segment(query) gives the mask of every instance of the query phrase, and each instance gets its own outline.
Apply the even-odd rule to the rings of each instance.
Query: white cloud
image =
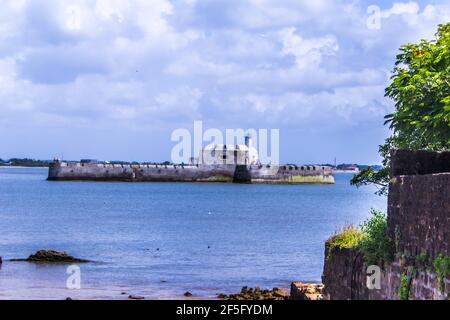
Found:
[[[428,4],[421,9],[416,2],[394,3],[382,12],[382,30],[375,31],[366,29],[366,8],[361,2],[329,1],[309,1],[223,0],[217,1],[169,0],[75,0],[70,2],[26,0],[5,0],[0,15],[0,111],[5,119],[15,119],[26,110],[43,121],[59,118],[71,119],[84,125],[101,122],[114,127],[114,123],[132,121],[152,122],[176,117],[189,120],[194,116],[203,116],[220,121],[239,121],[239,108],[246,108],[250,120],[253,116],[260,121],[292,121],[295,125],[320,113],[351,121],[370,122],[385,111],[386,103],[381,89],[387,85],[386,70],[392,69],[397,49],[401,44],[433,36],[438,22],[450,21],[450,6],[446,4]]]
[[[295,1],[285,0],[272,1],[268,0],[250,0],[248,1],[231,1],[231,4],[235,10],[236,14],[234,19],[235,23],[254,29],[272,27],[282,27],[288,25],[297,25],[310,21],[314,21],[317,25],[325,21],[330,15],[335,14],[335,10],[340,9],[342,4],[346,1],[336,0]]]
[[[281,123],[285,124],[290,123],[302,123],[306,120],[311,125],[319,123],[341,122],[346,123],[356,123],[360,121],[367,121],[373,118],[382,118],[391,108],[390,102],[383,96],[384,90],[384,85],[373,85],[371,86],[364,86],[344,87],[329,91],[323,91],[315,93],[295,92],[286,92],[272,95],[261,93],[250,93],[243,96],[234,96],[226,101],[232,112],[238,112],[241,110],[249,110],[253,111],[257,121],[261,121],[264,118],[268,118],[270,123]],[[250,122],[255,121],[255,119],[249,119]]]
[[[199,106],[199,100],[202,98],[203,94],[198,88],[191,88],[186,86],[184,87],[176,88],[169,91],[158,94],[155,100],[158,106],[165,111],[177,112],[186,113],[192,113],[196,112]]]
[[[318,38],[304,39],[302,37],[295,34],[296,28],[292,27],[290,28],[284,29],[280,32],[283,45],[282,53],[286,55],[291,55],[295,56],[297,67],[301,69],[308,68],[315,68],[319,66],[324,56],[330,56],[335,54],[339,49],[338,43],[334,36],[330,35]]]
[[[406,14],[413,15],[418,14],[420,10],[418,3],[414,2],[409,2],[407,3],[394,3],[392,7],[389,9],[385,10],[381,12],[381,17],[384,18],[388,18],[394,15],[402,15]]]
[[[69,2],[48,0],[3,0],[0,14],[0,135],[11,135],[11,139],[0,140],[0,149],[13,154],[30,137],[42,142],[37,157],[55,154],[55,140],[60,140],[59,150],[69,155],[76,144],[84,155],[87,140],[96,149],[92,136],[103,135],[105,148],[115,148],[106,157],[127,158],[130,150],[142,150],[140,137],[145,133],[145,140],[160,145],[159,159],[167,159],[164,148],[170,149],[170,141],[163,141],[164,134],[155,142],[155,132],[181,127],[189,127],[194,119],[203,119],[208,126],[226,127],[274,127],[283,130],[301,130],[303,138],[327,145],[329,137],[324,136],[323,129],[334,135],[341,133],[343,142],[355,134],[352,128],[363,128],[370,132],[382,132],[383,114],[391,110],[393,103],[383,96],[399,47],[403,44],[434,36],[438,23],[450,22],[450,3],[441,0],[418,2],[385,2],[381,30],[368,30],[366,25],[368,1],[320,0],[316,1],[290,0],[220,0],[208,1],[186,0],[74,0]],[[372,139],[363,144],[376,146],[384,138],[374,133]],[[119,154],[120,142],[111,147],[111,135],[123,142],[124,153]],[[144,160],[155,159],[144,151]]]
[[[193,54],[192,53],[180,57],[170,64],[166,69],[166,73],[173,75],[180,76],[215,76],[219,77],[228,75],[234,71],[236,71],[236,66],[230,63],[217,63],[212,61],[208,61],[207,58],[204,58],[195,53]]]

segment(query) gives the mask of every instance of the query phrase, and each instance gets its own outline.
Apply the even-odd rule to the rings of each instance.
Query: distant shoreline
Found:
[[[48,166],[40,167],[42,166],[0,166],[0,169],[5,168],[9,168],[22,169],[29,168],[34,169],[32,168],[37,169],[48,169]]]
[[[342,174],[349,173],[356,174],[360,172],[361,171],[354,171],[338,170],[333,170],[333,173],[336,174]]]

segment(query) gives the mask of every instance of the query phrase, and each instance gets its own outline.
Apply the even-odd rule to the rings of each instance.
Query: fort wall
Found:
[[[70,180],[113,181],[144,182],[229,182],[264,183],[296,184],[303,183],[334,183],[331,167],[312,166],[297,166],[293,165],[279,166],[261,165],[245,166],[238,166],[230,164],[206,165],[126,165],[110,164],[88,163],[71,163],[56,161],[50,164],[48,179],[53,181]],[[247,176],[241,181],[238,177]]]

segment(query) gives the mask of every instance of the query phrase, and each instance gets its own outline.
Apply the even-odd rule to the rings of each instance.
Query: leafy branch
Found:
[[[377,194],[383,195],[387,193],[387,186],[389,182],[389,150],[395,149],[442,151],[449,150],[450,145],[450,23],[439,26],[435,39],[430,41],[423,40],[417,44],[408,44],[401,47],[394,68],[390,86],[386,90],[385,95],[395,101],[395,111],[385,116],[385,123],[394,133],[379,147],[379,152],[383,159],[383,169],[377,172],[371,169],[364,170],[355,176],[351,182],[354,186],[374,185],[378,187]]]

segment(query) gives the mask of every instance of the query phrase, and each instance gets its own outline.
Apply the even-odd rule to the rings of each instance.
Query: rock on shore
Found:
[[[322,284],[308,284],[300,282],[293,282],[291,285],[291,292],[290,299],[293,300],[322,300],[323,298],[323,291],[324,285]]]
[[[85,263],[89,262],[88,260],[80,259],[69,255],[65,252],[60,252],[52,250],[40,250],[25,259],[13,259],[10,261],[22,261],[26,262],[47,263]]]
[[[258,287],[254,288],[243,287],[240,293],[228,295],[220,294],[219,293],[218,298],[222,299],[233,300],[286,300],[289,298],[289,293],[285,290],[277,288],[273,288],[272,290],[262,290]]]
[[[311,284],[299,282],[293,282],[291,285],[291,289],[290,293],[285,290],[278,288],[274,288],[271,290],[262,290],[258,287],[254,288],[243,287],[240,293],[228,295],[221,293],[216,297],[220,299],[233,300],[323,300],[323,294],[324,284]]]

